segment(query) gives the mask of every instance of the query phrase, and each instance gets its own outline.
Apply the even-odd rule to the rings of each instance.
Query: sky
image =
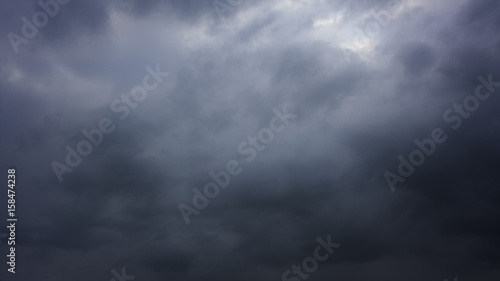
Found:
[[[7,1],[0,1],[0,173],[5,180],[0,193],[0,280],[103,280],[107,281],[224,280],[452,281],[500,280],[500,181],[496,175],[500,166],[500,68],[500,2],[493,0],[293,0],[39,0]],[[8,228],[8,202],[15,191],[15,232]],[[15,176],[15,187],[8,187],[8,175]],[[15,265],[8,261],[14,245]]]

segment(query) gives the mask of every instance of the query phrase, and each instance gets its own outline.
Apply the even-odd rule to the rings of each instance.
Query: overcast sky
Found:
[[[16,274],[7,273],[7,239],[0,244],[0,280],[121,280],[112,274],[124,269],[135,281],[186,280],[304,280],[299,274],[283,274],[313,255],[321,239],[341,244],[309,274],[308,280],[369,281],[452,281],[500,280],[500,182],[498,178],[500,151],[500,67],[500,3],[496,0],[293,0],[103,0],[66,0],[44,8],[34,0],[0,1],[0,174],[6,179],[0,190],[0,233],[7,233],[7,169],[16,168]],[[405,176],[398,170],[402,157],[406,162],[424,138],[432,140],[414,156],[413,174]],[[212,198],[194,192],[214,181],[211,172],[230,183],[210,185],[219,192]],[[94,144],[82,131],[93,132]],[[204,209],[194,206],[210,202]]]

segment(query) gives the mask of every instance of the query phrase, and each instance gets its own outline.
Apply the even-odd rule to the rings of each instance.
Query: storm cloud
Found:
[[[16,168],[16,274],[7,271],[8,239],[0,237],[0,280],[118,280],[122,269],[136,280],[305,280],[298,273],[282,276],[296,264],[310,280],[369,281],[424,280],[499,280],[500,193],[498,176],[500,144],[500,72],[499,1],[361,0],[268,0],[183,0],[33,0],[0,2],[0,125],[0,168],[6,179],[8,169]],[[328,238],[340,245],[312,272],[304,271],[303,260],[314,255],[319,240]],[[411,153],[419,148],[415,140],[431,140],[436,127],[447,135],[419,165],[411,164]],[[491,94],[472,111],[464,99],[475,95],[479,86],[481,95]],[[410,176],[400,175],[401,155],[414,169]],[[0,194],[1,211],[7,219],[7,184]],[[217,195],[207,196],[205,185],[212,183]],[[386,172],[404,180],[393,181],[393,193]],[[0,235],[7,232],[5,219],[0,221]]]

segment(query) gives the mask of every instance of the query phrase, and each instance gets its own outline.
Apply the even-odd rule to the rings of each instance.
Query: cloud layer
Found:
[[[15,276],[0,268],[1,280],[109,280],[123,268],[138,280],[282,280],[282,273],[312,255],[320,237],[333,236],[332,241],[342,245],[311,274],[310,280],[441,280],[459,275],[460,280],[499,280],[500,194],[498,172],[500,118],[498,112],[500,87],[454,131],[442,115],[476,91],[480,76],[500,81],[499,1],[356,0],[344,1],[257,1],[73,0],[59,6],[59,11],[26,43],[19,44],[17,54],[8,34],[23,36],[23,16],[32,22],[34,13],[45,11],[35,0],[1,3],[0,77],[1,169],[17,168],[18,266]],[[383,174],[386,170],[397,174],[399,154],[407,158],[416,147],[413,140],[429,138],[436,127],[445,129],[448,139],[392,193]],[[186,225],[178,206],[181,202],[193,207],[193,188],[201,189],[213,180],[208,173],[223,171],[233,159],[243,170]],[[79,143],[107,117],[115,127],[80,163],[59,180],[51,164],[55,161],[67,166],[67,146],[76,151]],[[143,83],[149,67],[170,73],[143,100],[128,106],[130,114],[122,120],[112,105]],[[267,144],[257,137],[276,115],[273,109],[285,107],[295,118]],[[254,135],[263,149],[254,148],[256,156],[250,162],[238,147]],[[1,191],[0,202],[7,202],[7,196]],[[4,238],[1,253],[8,252]]]

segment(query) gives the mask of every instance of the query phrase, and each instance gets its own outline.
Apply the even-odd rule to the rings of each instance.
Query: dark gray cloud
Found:
[[[313,254],[319,236],[342,244],[311,276],[310,280],[452,280],[498,280],[500,196],[498,188],[499,126],[499,88],[454,130],[443,118],[443,113],[476,92],[479,76],[499,81],[500,46],[497,1],[399,1],[397,12],[388,13],[389,1],[155,1],[92,1],[70,0],[16,52],[7,35],[12,32],[22,37],[23,17],[33,20],[33,14],[42,10],[37,1],[3,2],[0,49],[0,169],[17,168],[17,274],[7,273],[6,254],[1,255],[0,280],[111,280],[123,268],[137,280],[282,280],[283,273]],[[416,147],[413,140],[430,138],[432,130],[442,127],[448,137],[392,194],[383,175],[388,170],[397,174],[399,154],[407,158]],[[178,206],[181,202],[192,207],[193,187],[202,190],[212,179],[209,173],[223,171],[230,160],[236,160],[242,169],[215,198],[186,224]],[[51,164],[56,161],[66,166],[67,146],[76,150],[86,131],[97,129],[104,118],[111,120],[115,131],[103,134],[102,142],[59,182]],[[125,107],[131,112],[122,121],[112,104],[127,105],[123,98],[156,66],[170,74],[141,101]],[[284,107],[296,117],[258,150],[251,162],[241,147],[251,148],[249,137],[258,135]],[[375,22],[373,13],[392,18],[370,37],[356,32]],[[6,209],[7,194],[0,192],[0,206]],[[8,249],[4,239],[0,245],[3,254]]]

